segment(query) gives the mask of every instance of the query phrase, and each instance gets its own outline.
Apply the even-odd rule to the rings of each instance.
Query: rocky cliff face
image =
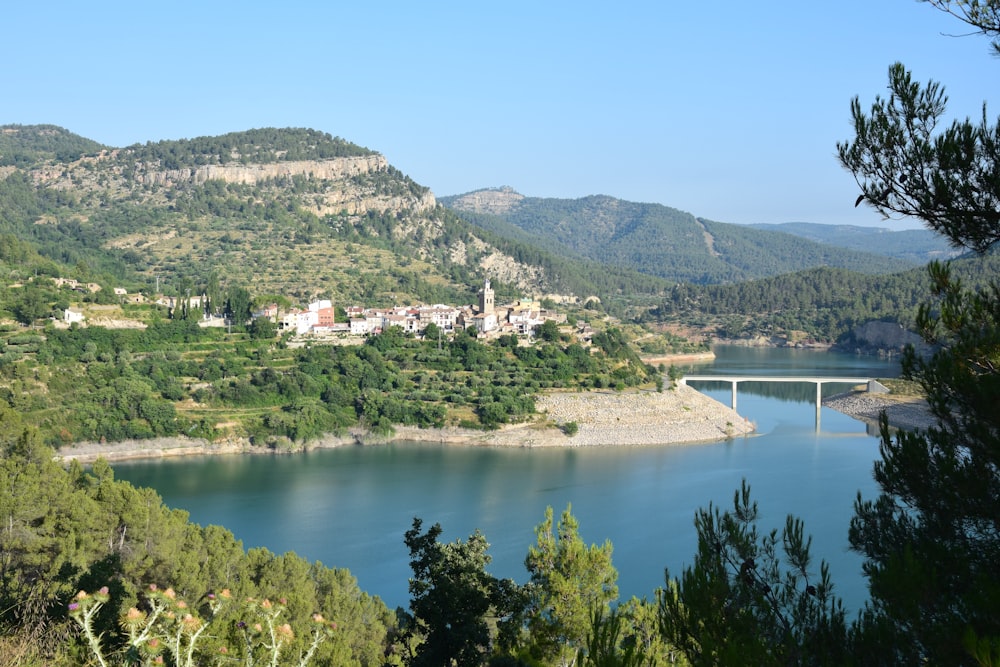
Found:
[[[173,170],[146,170],[145,164],[136,169],[135,180],[145,185],[170,185],[183,182],[201,184],[209,180],[221,180],[228,183],[255,184],[261,181],[288,178],[298,175],[302,175],[312,179],[335,180],[387,170],[389,166],[387,160],[382,155],[369,155],[371,156],[339,158],[319,161],[294,161],[263,164],[235,165],[211,165]]]
[[[453,209],[477,213],[499,215],[507,212],[516,206],[525,197],[509,187],[480,190],[456,198],[452,203]]]
[[[168,187],[180,183],[202,184],[210,180],[219,180],[229,183],[254,185],[261,182],[274,181],[279,182],[298,176],[329,182],[322,195],[314,200],[314,212],[319,216],[341,213],[360,215],[372,211],[380,213],[406,211],[419,212],[432,209],[437,201],[429,191],[419,196],[380,192],[378,188],[349,180],[357,177],[389,171],[390,166],[386,159],[379,155],[310,161],[293,161],[262,164],[236,165],[212,165],[174,170],[148,171],[137,169],[135,180],[144,185],[159,185]]]
[[[908,345],[913,345],[918,354],[925,356],[931,353],[932,349],[923,340],[919,335],[906,329],[900,324],[891,322],[871,321],[856,326],[851,330],[848,340],[837,346],[850,351],[871,352],[900,352]]]

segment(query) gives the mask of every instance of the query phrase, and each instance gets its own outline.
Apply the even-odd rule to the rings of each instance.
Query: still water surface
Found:
[[[847,551],[847,529],[857,491],[871,498],[876,490],[870,471],[879,444],[861,423],[824,407],[820,433],[815,430],[814,384],[739,385],[739,413],[757,423],[757,435],[724,442],[697,445],[563,449],[472,448],[411,443],[333,449],[288,456],[225,456],[115,464],[117,478],[158,490],[167,505],[188,510],[195,523],[225,525],[247,548],[260,546],[351,570],[363,590],[380,597],[391,607],[407,605],[408,554],[402,538],[415,516],[443,526],[443,540],[463,539],[479,528],[491,543],[492,574],[524,582],[527,577],[523,562],[548,505],[558,514],[570,503],[586,543],[613,542],[621,598],[652,596],[664,582],[664,567],[677,577],[695,554],[694,512],[710,502],[727,507],[745,477],[761,510],[760,532],[782,527],[789,512],[804,519],[807,532],[813,536],[813,555],[828,560],[837,590],[854,611],[866,598],[859,557]],[[799,350],[726,347],[716,348],[717,361],[690,369],[698,373],[896,377],[899,364],[872,358]],[[728,405],[730,386],[711,384],[704,391]],[[825,395],[845,388],[824,387]]]

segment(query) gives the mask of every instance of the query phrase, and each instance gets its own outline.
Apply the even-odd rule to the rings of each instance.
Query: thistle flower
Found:
[[[146,619],[146,614],[135,607],[130,607],[126,613],[124,619],[124,625],[134,628],[140,625]]]
[[[276,632],[278,636],[288,640],[292,640],[294,638],[294,634],[291,627],[289,623],[286,623],[281,625],[276,628]]]
[[[190,614],[186,614],[181,621],[181,623],[185,630],[192,633],[198,630],[202,624],[201,620]]]

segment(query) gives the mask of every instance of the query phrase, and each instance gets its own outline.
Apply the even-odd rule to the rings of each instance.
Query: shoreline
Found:
[[[398,425],[391,436],[377,436],[361,429],[353,429],[342,435],[328,435],[315,441],[288,449],[289,453],[352,445],[384,444],[389,442],[414,441],[466,446],[511,447],[533,448],[542,447],[673,445],[714,442],[753,434],[755,425],[727,406],[687,386],[661,391],[651,390],[568,392],[542,393],[535,402],[538,416],[534,422],[510,425],[493,431],[455,428],[427,429]],[[216,442],[180,437],[110,443],[80,443],[57,450],[56,458],[62,462],[77,461],[88,465],[102,457],[109,462],[211,455],[246,454],[279,454],[285,451],[253,446],[243,438]],[[571,422],[577,423],[577,432],[570,437],[559,428]]]
[[[925,430],[936,425],[937,421],[931,412],[927,402],[922,398],[911,396],[894,396],[890,394],[874,394],[866,392],[848,392],[825,399],[822,404],[841,413],[863,422],[878,429],[880,414],[885,411],[890,427],[903,430]]]
[[[246,438],[233,438],[217,442],[183,437],[174,437],[104,443],[88,442],[66,446],[56,452],[56,459],[65,463],[73,460],[89,465],[102,458],[109,462],[223,455],[276,455],[347,446],[375,445],[409,441],[459,446],[509,447],[674,446],[716,442],[752,435],[756,429],[754,424],[727,406],[687,386],[680,386],[659,392],[653,390],[566,392],[541,394],[536,401],[538,416],[531,422],[510,425],[491,431],[449,427],[434,429],[397,425],[390,436],[380,436],[357,427],[342,434],[328,434],[317,440],[283,449],[254,446]],[[907,430],[925,430],[937,423],[923,398],[848,392],[825,399],[823,405],[877,428],[880,414],[884,411],[892,428]],[[576,422],[577,432],[570,437],[559,428],[570,422]]]

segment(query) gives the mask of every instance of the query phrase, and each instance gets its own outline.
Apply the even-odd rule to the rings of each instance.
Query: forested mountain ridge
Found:
[[[53,159],[61,161],[74,160],[85,154],[96,154],[106,147],[96,142],[79,136],[55,125],[36,125],[32,126],[14,125],[0,126],[0,168],[13,166],[34,164],[46,159]]]
[[[663,303],[648,314],[652,320],[682,324],[722,339],[740,339],[770,337],[791,339],[798,336],[817,341],[839,344],[847,349],[866,348],[865,344],[855,341],[852,332],[856,326],[873,320],[897,323],[910,331],[914,329],[919,307],[925,300],[931,285],[925,266],[897,273],[871,276],[842,269],[820,267],[799,272],[728,285],[702,285],[678,284],[671,289]],[[951,261],[953,273],[970,287],[985,288],[1000,275],[1000,256],[993,253],[980,257],[964,257]]]
[[[809,241],[793,235],[707,220],[682,211],[661,205],[629,202],[602,195],[591,196],[573,200],[525,197],[509,188],[498,188],[439,198],[440,203],[451,208],[474,224],[500,234],[511,235],[554,252],[589,259],[613,267],[625,267],[672,281],[700,284],[733,283],[823,266],[848,269],[864,273],[884,273],[912,268],[916,263]]]
[[[324,133],[306,129],[261,129],[210,137],[138,144],[123,148],[108,148],[54,126],[0,126],[0,232],[41,258],[35,264],[11,269],[127,288],[130,292],[203,293],[233,285],[254,285],[254,293],[283,295],[295,302],[323,295],[340,303],[362,302],[370,306],[412,301],[469,303],[482,279],[490,276],[501,296],[518,293],[542,294],[556,290],[581,294],[662,294],[664,283],[624,271],[618,277],[473,227],[436,203],[432,192],[395,169],[383,155]]]
[[[788,233],[814,241],[852,249],[866,251],[906,260],[924,263],[933,260],[945,260],[956,256],[961,253],[949,245],[946,239],[927,229],[894,230],[880,227],[876,228],[851,225],[833,225],[799,222],[789,222],[777,224],[754,224],[749,226],[758,229]]]

